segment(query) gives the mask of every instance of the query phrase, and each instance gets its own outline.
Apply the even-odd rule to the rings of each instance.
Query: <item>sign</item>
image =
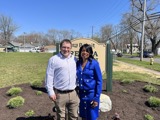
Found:
[[[93,51],[93,55],[95,59],[97,59],[100,65],[100,66],[102,73],[105,73],[105,61],[106,49],[106,45],[103,43],[99,43],[96,41],[92,39],[84,38],[80,38],[78,39],[74,39],[70,42],[72,42],[72,49],[71,53],[76,57],[78,58],[79,52],[79,50],[82,45],[87,43],[88,44],[92,46]]]

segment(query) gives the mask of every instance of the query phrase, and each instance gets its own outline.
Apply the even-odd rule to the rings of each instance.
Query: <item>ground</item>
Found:
[[[135,82],[131,84],[122,84],[118,81],[113,81],[112,92],[106,92],[106,80],[104,80],[103,83],[103,93],[108,95],[111,98],[112,102],[112,110],[104,113],[105,112],[100,112],[100,116],[98,120],[113,120],[112,118],[116,112],[117,113],[119,114],[121,119],[119,120],[145,120],[143,115],[149,114],[153,116],[155,120],[160,120],[160,107],[158,108],[154,108],[148,107],[146,103],[147,99],[151,96],[155,96],[160,98],[160,92],[156,93],[147,93],[143,91],[142,87],[148,83],[140,82]],[[0,96],[1,94],[0,101],[1,104],[0,109],[0,120],[52,120],[56,117],[54,112],[52,112],[53,104],[49,99],[45,89],[44,87],[38,89],[34,89],[28,84],[22,84],[17,86],[21,87],[23,91],[23,92],[19,95],[25,98],[25,102],[24,105],[18,108],[14,109],[10,109],[6,107],[7,103],[10,98],[12,98],[11,96],[7,96],[6,93],[11,87],[1,88],[0,91]],[[145,73],[146,70],[132,66],[126,65],[121,63],[118,67],[117,65],[112,69],[115,71],[120,71],[125,70],[133,72],[134,71]],[[34,117],[26,117],[25,114],[28,110],[32,110],[36,111]],[[35,92],[37,92],[35,91],[39,90],[43,92],[43,94],[39,96],[37,96]],[[154,85],[156,87],[160,90],[160,86]],[[152,73],[152,75],[157,75],[159,74]],[[151,74],[151,72],[147,72],[147,74]]]
[[[111,97],[112,103],[112,110],[108,112],[100,112],[100,115],[99,120],[111,120],[115,113],[119,113],[121,120],[144,120],[144,115],[149,114],[153,116],[154,116],[154,120],[160,120],[160,108],[151,108],[146,105],[146,102],[149,97],[152,96],[160,97],[160,92],[156,93],[147,93],[142,90],[143,86],[147,84],[145,83],[139,82],[135,82],[131,84],[125,84],[127,85],[122,84],[118,81],[113,81],[113,85],[112,92],[106,92],[106,80],[104,80],[103,89],[103,93],[106,94]],[[25,98],[25,102],[24,105],[18,108],[14,109],[10,109],[6,107],[7,103],[7,102],[11,97],[6,95],[7,90],[11,87],[9,87],[0,89],[0,96],[1,94],[0,100],[1,104],[0,111],[0,120],[52,120],[53,117],[54,119],[55,114],[52,110],[52,103],[49,99],[47,95],[46,91],[43,87],[38,89],[35,89],[31,88],[29,84],[24,84],[20,85],[17,85],[22,88],[23,92],[19,95]],[[28,119],[25,115],[25,111],[26,112],[29,110],[33,110],[36,112],[35,113],[34,117],[29,117]],[[44,93],[42,95],[38,96],[35,94],[36,90],[40,90]],[[157,87],[160,91],[160,86],[154,86]],[[128,92],[123,92],[124,90]]]

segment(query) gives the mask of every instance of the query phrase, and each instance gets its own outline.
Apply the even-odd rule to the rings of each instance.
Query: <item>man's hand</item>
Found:
[[[49,97],[52,101],[56,101],[56,94],[50,96]]]

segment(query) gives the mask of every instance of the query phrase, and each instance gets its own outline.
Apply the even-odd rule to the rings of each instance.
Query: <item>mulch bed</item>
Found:
[[[99,120],[112,120],[113,117],[117,112],[120,116],[121,120],[145,120],[143,115],[149,114],[153,116],[155,120],[160,120],[160,108],[154,108],[148,107],[146,103],[147,99],[151,96],[155,96],[160,98],[160,92],[156,93],[148,93],[143,91],[142,87],[148,83],[139,82],[135,82],[130,84],[122,84],[118,81],[113,81],[112,92],[106,92],[106,82],[104,79],[103,88],[103,93],[106,94],[111,97],[112,103],[112,110],[108,112],[100,112],[100,115]],[[40,88],[31,88],[29,84],[20,84],[22,85],[17,85],[17,86],[22,88],[23,92],[19,94],[21,96],[26,99],[24,105],[18,108],[14,109],[10,109],[6,107],[7,103],[11,97],[12,96],[7,96],[6,93],[11,87],[1,88],[0,91],[0,96],[1,94],[0,101],[1,104],[0,109],[0,120],[52,120],[56,118],[55,114],[56,113],[52,112],[53,104],[48,97],[48,96],[44,87]],[[34,110],[35,114],[33,117],[26,117],[25,114],[28,110]],[[37,89],[43,92],[42,95],[38,96],[36,94]],[[154,85],[156,87],[160,90],[160,86]],[[128,92],[123,92],[123,91],[127,91]]]

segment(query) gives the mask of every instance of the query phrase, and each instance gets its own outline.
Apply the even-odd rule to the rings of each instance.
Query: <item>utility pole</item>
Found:
[[[143,51],[144,37],[144,31],[145,23],[145,19],[146,5],[146,0],[144,0],[143,7],[143,18],[142,29],[141,42],[141,52],[140,61],[143,61]]]
[[[93,25],[92,27],[92,40],[93,38]]]
[[[23,39],[24,41],[24,53],[25,51],[25,31],[24,33]]]

